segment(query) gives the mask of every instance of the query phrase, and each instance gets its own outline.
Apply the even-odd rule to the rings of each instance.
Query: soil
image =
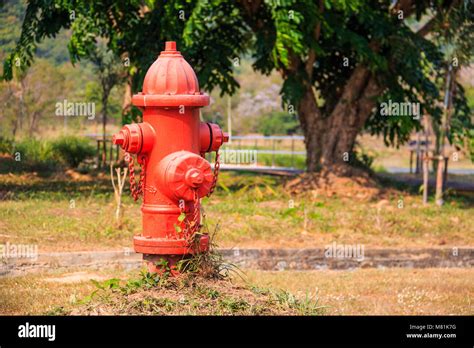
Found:
[[[298,176],[297,178],[287,181],[284,186],[286,191],[293,195],[306,194],[310,194],[314,199],[321,195],[328,197],[336,196],[340,197],[353,198],[360,200],[370,200],[380,196],[384,191],[378,184],[374,177],[367,172],[356,168],[345,169],[341,170],[332,168],[315,173],[305,173]]]
[[[265,289],[239,285],[227,279],[205,279],[200,277],[180,276],[181,277],[168,279],[165,284],[152,287],[148,289],[144,288],[128,293],[121,290],[99,290],[90,302],[78,306],[68,314],[75,315],[298,315],[319,314],[320,308],[315,305],[311,307],[306,301],[304,304],[287,292],[275,292]]]
[[[81,272],[77,272],[65,274],[59,277],[51,277],[43,279],[47,282],[69,284],[74,283],[78,283],[91,280],[91,279],[100,280],[105,280],[105,277],[98,274],[82,271]]]

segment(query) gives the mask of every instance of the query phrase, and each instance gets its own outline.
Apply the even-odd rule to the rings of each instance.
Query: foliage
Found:
[[[362,148],[360,148],[355,152],[355,156],[351,156],[353,157],[353,165],[357,167],[365,169],[370,170],[372,169],[373,163],[375,158],[374,155]]]
[[[86,122],[91,123],[95,121],[85,117],[66,117],[55,114],[57,103],[70,102],[95,102],[88,93],[86,86],[92,79],[93,75],[89,68],[84,66],[79,69],[75,69],[68,64],[64,64],[58,67],[53,65],[50,61],[43,59],[37,59],[35,63],[22,77],[20,81],[0,82],[0,101],[2,105],[0,134],[11,137],[37,136],[40,131],[46,128],[51,129],[77,129]]]
[[[51,142],[43,140],[38,140],[34,138],[27,138],[14,144],[13,155],[21,167],[42,171],[52,170],[58,166],[57,158],[54,153]]]
[[[422,113],[429,113],[437,121],[440,117],[439,101],[440,97],[438,80],[442,70],[442,42],[422,35],[412,28],[411,24],[427,17],[435,23],[433,33],[447,39],[455,34],[462,39],[459,48],[468,61],[472,55],[472,18],[464,14],[473,13],[473,2],[386,2],[354,0],[322,1],[270,0],[250,2],[245,1],[203,0],[198,1],[172,0],[114,2],[110,0],[95,2],[57,1],[41,0],[28,3],[19,43],[4,62],[4,77],[11,80],[16,70],[23,71],[31,64],[38,43],[48,37],[54,37],[63,29],[70,29],[72,33],[68,48],[73,63],[85,58],[90,58],[99,39],[104,39],[108,47],[117,57],[129,59],[128,75],[133,79],[133,91],[139,91],[146,71],[161,50],[165,40],[176,40],[180,49],[196,70],[202,87],[208,90],[218,87],[222,93],[233,93],[240,86],[234,77],[234,62],[251,53],[256,71],[268,74],[276,69],[284,78],[281,93],[285,104],[295,106],[300,104],[308,89],[315,92],[318,105],[310,119],[320,113],[327,125],[336,106],[346,103],[341,98],[344,88],[349,85],[357,67],[367,67],[381,88],[377,102],[386,100],[420,102]],[[381,117],[376,108],[367,108],[357,131],[361,131],[364,126],[374,133],[383,135],[387,144],[397,145],[406,141],[412,130],[421,128],[418,121],[408,117]],[[465,122],[471,122],[464,116],[462,129],[455,127],[451,130],[461,137],[472,134],[465,131]],[[357,98],[364,96],[364,85],[352,94]],[[403,6],[401,19],[394,6]],[[450,26],[450,31],[437,30],[444,25]],[[132,115],[137,118],[139,112],[134,108]],[[16,61],[22,62],[19,67],[14,66]]]
[[[260,122],[259,132],[266,136],[275,135],[289,135],[296,134],[299,130],[299,123],[296,115],[285,112],[274,112],[263,116]]]
[[[95,155],[95,150],[88,139],[74,136],[64,136],[57,139],[52,142],[52,150],[55,155],[65,164],[73,168],[77,168],[82,161]]]
[[[13,151],[13,145],[14,143],[12,139],[5,137],[0,135],[0,154],[11,154]]]
[[[19,141],[15,142],[6,138],[0,138],[0,153],[4,153],[11,156],[16,164],[17,169],[35,170],[42,171],[49,171],[57,169],[63,166],[67,166],[75,168],[82,162],[95,154],[95,149],[90,144],[88,140],[84,138],[73,136],[64,136],[57,139],[49,140],[40,140],[33,138],[25,138]]]

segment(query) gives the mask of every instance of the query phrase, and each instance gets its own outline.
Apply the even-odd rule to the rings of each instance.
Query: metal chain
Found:
[[[200,215],[199,206],[200,204],[198,195],[197,190],[193,190],[194,195],[193,200],[193,211],[191,214],[191,218],[189,219],[186,213],[184,204],[180,209],[182,214],[185,214],[185,218],[184,220],[185,226],[184,237],[190,245],[192,244],[194,235],[199,231],[201,227],[200,220]]]
[[[220,156],[218,150],[216,152],[216,157],[214,169],[214,176],[212,185],[210,190],[208,194],[207,193],[207,197],[210,197],[214,191],[216,187],[219,173],[220,165]]]
[[[197,190],[194,190],[194,197],[193,202],[194,210],[192,215],[191,230],[191,234],[195,234],[194,233],[199,231],[201,226],[200,225],[200,215],[199,206],[200,204],[198,195]]]
[[[140,176],[138,184],[135,179],[134,159],[132,155],[128,152],[128,164],[130,176],[129,177],[131,194],[136,202],[139,198],[139,197],[143,195],[144,191],[145,180],[146,170],[146,160],[144,156],[142,159]]]
[[[190,244],[194,235],[201,229],[200,218],[200,212],[199,208],[200,204],[200,200],[196,188],[193,191],[194,196],[193,199],[193,207],[194,209],[191,215],[191,219],[188,219],[186,214],[185,223],[186,226],[185,237]],[[216,151],[216,160],[214,168],[214,176],[212,185],[207,197],[209,197],[214,191],[217,183],[220,166],[220,158],[219,153],[220,152]],[[184,205],[181,209],[181,214],[185,213]]]

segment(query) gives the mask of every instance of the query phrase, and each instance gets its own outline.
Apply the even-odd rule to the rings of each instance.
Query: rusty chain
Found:
[[[193,235],[200,230],[201,226],[200,221],[200,213],[199,208],[200,204],[200,200],[196,189],[193,190],[194,195],[193,200],[193,211],[191,215],[191,219],[187,219],[187,214],[185,220],[186,229],[185,233],[187,238],[192,238]],[[209,192],[207,195],[208,198],[214,191],[217,183],[220,166],[220,160],[219,162],[220,157],[218,151],[216,151],[216,160],[214,169],[214,173],[213,182]],[[181,206],[181,214],[186,214],[184,206]]]
[[[143,196],[145,183],[146,167],[146,160],[144,156],[142,159],[140,175],[138,185],[135,179],[135,175],[134,160],[133,156],[128,152],[128,164],[130,176],[129,177],[131,194],[136,202],[142,194]]]
[[[220,156],[218,151],[216,151],[216,157],[214,169],[214,173],[213,182],[210,190],[208,194],[207,193],[207,197],[210,197],[214,191],[217,184],[218,177],[219,173],[220,165]]]

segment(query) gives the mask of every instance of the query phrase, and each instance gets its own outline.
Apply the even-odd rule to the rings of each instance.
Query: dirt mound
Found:
[[[315,198],[320,195],[328,197],[337,196],[341,197],[354,198],[364,200],[370,200],[380,195],[381,189],[374,178],[368,173],[362,170],[355,168],[333,169],[322,170],[316,173],[305,173],[292,180],[285,183],[284,187],[286,191],[293,195],[306,194],[310,194]]]
[[[73,169],[68,169],[64,172],[59,172],[54,174],[53,179],[56,180],[66,181],[81,182],[89,182],[94,180],[92,176],[89,174],[83,174]]]
[[[168,279],[163,282],[154,278],[160,276],[147,274],[145,281],[141,280],[132,281],[123,286],[119,285],[110,286],[110,280],[98,285],[99,289],[88,299],[74,308],[69,314],[76,315],[314,315],[322,313],[322,307],[315,302],[307,299],[299,299],[285,291],[275,291],[236,284],[228,280],[205,279],[198,277],[180,276],[182,277]]]

